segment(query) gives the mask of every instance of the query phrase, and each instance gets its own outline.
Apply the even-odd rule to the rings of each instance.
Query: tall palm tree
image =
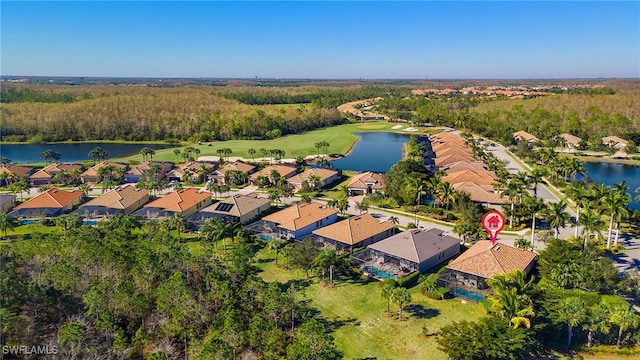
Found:
[[[547,207],[543,200],[535,198],[530,198],[526,205],[529,211],[532,215],[532,224],[531,231],[532,229],[531,239],[531,243],[534,248],[535,246],[535,225],[537,216],[541,213],[546,212]]]
[[[437,190],[437,195],[440,202],[445,205],[445,210],[449,210],[450,205],[454,203],[456,199],[456,195],[455,190],[451,184],[451,183],[445,181],[441,182]]]
[[[524,187],[523,184],[513,179],[507,180],[506,186],[500,192],[500,196],[502,197],[506,196],[511,203],[510,222],[510,228],[513,228],[513,215],[516,201],[517,201],[521,198]]]
[[[322,269],[323,279],[324,279],[325,270],[328,269],[330,274],[330,281],[329,283],[330,287],[334,287],[333,282],[333,278],[334,268],[338,260],[335,250],[329,249],[324,249],[320,251],[314,261],[316,266]]]
[[[537,196],[538,184],[542,182],[543,178],[546,174],[546,172],[544,169],[536,167],[531,172],[528,177],[529,182],[533,185],[533,189],[534,197],[537,198]]]
[[[594,333],[600,333],[609,334],[611,327],[610,316],[610,312],[609,307],[601,303],[588,309],[588,315],[585,320],[583,327],[583,329],[587,330],[587,337],[588,341],[587,346],[591,347],[593,343],[593,337]]]
[[[268,247],[269,251],[273,252],[275,255],[275,264],[277,268],[278,266],[278,256],[279,254],[283,249],[286,245],[286,243],[282,241],[276,239],[269,241]]]
[[[390,314],[390,304],[392,295],[395,288],[395,283],[385,282],[382,288],[381,293],[382,297],[387,301],[387,314]]]
[[[574,237],[578,238],[580,219],[580,215],[581,209],[585,207],[590,203],[590,199],[589,194],[587,190],[584,185],[580,183],[574,182],[569,185],[566,192],[568,196],[573,200],[576,206],[576,221]]]
[[[613,214],[616,218],[616,230],[614,240],[614,244],[617,245],[619,236],[620,226],[623,217],[629,216],[629,211],[627,207],[630,203],[632,198],[630,194],[627,192],[630,188],[630,186],[626,185],[626,181],[622,181],[621,183],[615,184],[613,189],[616,193],[620,195],[618,200],[620,201],[619,205],[616,209],[617,211]]]
[[[566,211],[567,205],[562,201],[560,201],[555,203],[551,203],[548,205],[546,213],[547,219],[550,225],[554,229],[556,240],[559,236],[559,229],[560,227],[564,228],[566,224],[570,219],[570,214]]]
[[[399,218],[396,216],[390,216],[387,221],[395,225],[398,225],[399,223]]]
[[[398,319],[402,321],[402,311],[405,306],[411,302],[411,296],[407,289],[403,287],[398,287],[393,290],[391,296],[391,300],[398,306],[399,310],[399,314]]]
[[[634,328],[640,323],[640,318],[628,305],[622,305],[618,306],[612,310],[610,319],[612,323],[619,327],[617,342],[617,348],[621,348],[622,337],[623,331]]]
[[[173,150],[173,152],[176,156],[177,161],[179,161],[179,159],[181,154],[181,150],[178,148],[177,148]]]
[[[567,327],[567,348],[570,349],[571,347],[573,332],[573,328],[579,325],[586,320],[587,316],[585,305],[583,301],[577,297],[569,297],[561,300],[558,305],[557,312],[558,320],[566,323]]]
[[[252,148],[249,148],[247,152],[251,157],[253,162],[254,161],[255,161],[254,157],[256,153],[256,150]]]
[[[18,220],[16,217],[8,215],[7,213],[3,212],[1,213],[0,214],[0,231],[2,231],[4,235],[4,237],[7,237],[7,231],[10,230],[14,230],[19,224]]]
[[[336,207],[340,212],[342,216],[350,206],[347,198],[343,197],[343,198],[338,199],[336,203]]]
[[[583,249],[586,250],[588,239],[591,235],[598,236],[600,235],[603,228],[604,223],[601,219],[601,215],[592,209],[586,209],[580,219],[580,224],[583,225],[583,229],[582,234],[584,237]]]
[[[183,215],[178,213],[174,213],[173,215],[165,220],[167,222],[167,226],[172,229],[174,229],[177,231],[178,241],[181,241],[181,233],[186,227],[186,220]]]

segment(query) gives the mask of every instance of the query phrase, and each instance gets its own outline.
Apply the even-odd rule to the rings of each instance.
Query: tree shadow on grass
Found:
[[[418,304],[410,304],[404,308],[404,311],[411,314],[411,316],[422,319],[429,319],[440,315],[440,311],[437,309],[426,308],[422,305]]]
[[[327,319],[322,316],[321,312],[317,309],[309,306],[312,302],[309,300],[305,300],[300,303],[305,305],[304,310],[304,317],[308,319],[308,318],[312,318],[323,324],[326,329],[330,332],[334,332],[341,327],[347,325],[360,326],[360,321],[355,318],[348,318],[342,319],[338,318],[334,319]]]
[[[308,288],[313,282],[311,278],[307,279],[302,278],[304,279],[292,279],[282,284],[281,283],[281,288],[286,291],[293,284],[296,289],[301,290]]]

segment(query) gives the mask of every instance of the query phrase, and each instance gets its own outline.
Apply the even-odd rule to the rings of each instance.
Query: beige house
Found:
[[[271,207],[271,202],[269,198],[238,194],[206,207],[194,214],[188,219],[189,223],[197,227],[201,227],[213,218],[219,218],[227,222],[246,224],[254,220]]]
[[[110,218],[117,214],[129,215],[149,201],[149,192],[145,189],[139,189],[132,185],[119,186],[84,204],[76,211],[80,216],[88,220],[105,220]]]
[[[527,132],[523,131],[519,131],[513,134],[514,139],[519,140],[517,141],[523,140],[531,143],[540,141],[537,137]]]
[[[55,188],[52,188],[18,205],[14,209],[9,215],[22,219],[37,219],[58,216],[72,209],[77,205],[81,203],[84,198],[84,192],[80,190],[67,191]]]
[[[99,163],[88,169],[80,175],[83,183],[98,183],[103,180],[97,175],[100,169],[107,166],[111,166],[117,169],[121,169],[123,177],[124,177],[124,173],[128,170],[128,165],[126,164],[119,163],[107,161],[102,161],[104,162]]]
[[[209,174],[213,173],[217,168],[217,164],[212,162],[190,161],[179,166],[173,169],[166,174],[167,181],[188,181],[192,183],[195,183],[199,181],[206,181]]]
[[[262,176],[268,179],[272,183],[274,183],[274,179],[270,178],[273,171],[277,172],[281,178],[288,179],[297,174],[297,169],[295,166],[280,164],[275,164],[277,165],[272,165],[252,174],[250,177],[249,182],[254,185],[258,185],[258,177]]]
[[[253,174],[256,170],[256,166],[239,161],[235,161],[235,162],[228,164],[221,168],[213,172],[210,177],[214,181],[220,183],[225,183],[226,172],[233,170],[241,172],[249,175]]]
[[[267,227],[272,228],[274,232],[277,232],[280,237],[290,239],[298,239],[310,234],[315,230],[334,223],[337,221],[337,210],[330,208],[323,204],[314,202],[302,203],[296,204],[277,212],[264,217],[262,220],[266,223]]]
[[[582,139],[574,135],[568,133],[565,133],[558,135],[558,137],[563,139],[565,143],[568,148],[576,148],[578,145],[582,140]]]
[[[125,181],[129,183],[133,183],[141,181],[143,179],[147,172],[157,166],[158,172],[152,176],[158,180],[162,180],[168,172],[174,168],[174,164],[169,162],[158,162],[150,161],[136,166],[125,173]]]
[[[286,181],[297,189],[301,189],[303,181],[307,181],[312,188],[321,188],[326,186],[340,179],[341,173],[340,171],[324,168],[310,168],[302,173],[292,176]],[[314,175],[318,177],[317,183],[315,183],[308,178],[314,176]]]
[[[360,247],[372,244],[391,236],[395,233],[395,225],[389,222],[380,222],[368,213],[351,217],[342,221],[335,223],[313,231],[312,233],[318,237],[325,245],[340,250],[348,249],[352,251],[354,247]]]
[[[602,138],[602,144],[613,147],[619,150],[623,150],[625,149],[628,142],[628,141],[625,140],[615,136],[610,136]]]
[[[179,214],[186,218],[201,210],[212,203],[212,194],[207,191],[200,191],[195,188],[188,188],[180,190],[174,191],[145,205],[140,209],[131,214],[137,218],[150,220],[157,219],[161,219],[173,216],[175,214]]]
[[[19,181],[23,177],[29,177],[34,171],[34,167],[29,167],[14,165],[4,165],[0,167],[0,186],[5,186],[16,181]]]
[[[348,185],[348,189],[351,194],[357,195],[370,194],[378,191],[382,192],[385,186],[384,175],[380,173],[368,172],[363,172],[352,177]]]
[[[83,165],[79,164],[71,163],[53,163],[34,173],[29,177],[32,185],[35,186],[48,185],[53,183],[53,177],[60,172],[65,172],[70,174],[76,172],[80,172],[84,169]]]

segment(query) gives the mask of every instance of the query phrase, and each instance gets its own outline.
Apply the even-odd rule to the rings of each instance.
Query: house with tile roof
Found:
[[[213,173],[218,167],[217,163],[200,161],[189,161],[171,170],[165,175],[168,182],[174,181],[178,182],[187,181],[191,183],[196,183],[206,181],[209,174]]]
[[[186,218],[192,215],[198,211],[208,206],[212,203],[212,194],[207,191],[202,191],[195,188],[188,188],[180,190],[174,191],[149,203],[131,214],[137,218],[147,220],[152,220],[161,219],[173,216],[175,214],[179,214]]]
[[[251,222],[261,216],[263,213],[271,208],[271,202],[269,198],[263,197],[258,197],[252,194],[248,195],[237,194],[206,207],[189,217],[188,222],[194,227],[199,228],[208,222],[211,218],[219,218],[226,222],[246,224]]]
[[[259,171],[252,174],[249,179],[249,182],[254,185],[258,185],[258,178],[262,176],[268,179],[271,184],[275,183],[271,176],[273,171],[277,172],[280,178],[288,179],[297,174],[297,169],[295,166],[283,164],[276,164],[266,167]]]
[[[528,274],[533,270],[537,256],[536,252],[520,249],[498,242],[494,244],[487,240],[481,240],[472,246],[456,259],[449,263],[445,271],[438,277],[438,285],[450,288],[455,295],[461,295],[475,301],[479,300],[483,296],[474,296],[468,292],[479,294],[486,294],[489,288],[485,281],[497,275],[503,275],[515,270],[520,270]]]
[[[565,143],[568,148],[576,148],[578,145],[582,140],[582,139],[574,135],[568,133],[565,133],[558,135],[558,137],[563,139]]]
[[[53,183],[53,179],[58,172],[63,172],[70,173],[84,170],[84,166],[80,164],[72,163],[53,163],[39,170],[34,173],[29,177],[30,181],[33,186],[49,185]]]
[[[55,188],[50,188],[44,192],[16,206],[9,214],[21,220],[49,218],[57,216],[71,210],[82,202],[85,196],[84,192],[80,190],[74,190],[68,191]]]
[[[623,150],[625,149],[628,142],[625,140],[616,136],[608,136],[602,138],[602,144],[608,146],[614,147],[614,148],[619,150]]]
[[[0,186],[5,186],[16,181],[19,181],[23,177],[28,177],[33,174],[35,168],[31,167],[7,164],[7,165],[0,166]]]
[[[395,225],[385,221],[381,222],[368,213],[350,217],[349,218],[321,228],[311,232],[316,236],[316,240],[321,241],[325,245],[337,250],[353,250],[353,248],[365,246],[372,244],[391,236],[395,233]]]
[[[167,173],[174,168],[174,164],[169,162],[161,162],[149,161],[142,164],[140,164],[132,168],[125,173],[125,181],[128,183],[135,183],[141,181],[146,176],[152,176],[156,180],[160,181],[160,180],[164,179]],[[158,171],[154,174],[151,173],[155,167]]]
[[[452,185],[456,192],[464,192],[468,194],[471,200],[477,202],[490,205],[495,204],[504,204],[508,202],[508,198],[501,197],[499,193],[497,193],[492,185],[480,185],[473,182],[460,182],[458,183],[453,183]]]
[[[445,234],[442,230],[433,228],[429,230],[419,229],[413,229],[402,232],[375,243],[352,255],[353,259],[360,263],[364,271],[368,271],[370,275],[381,278],[388,277],[399,278],[416,271],[423,273],[459,254],[460,250],[460,239]]]
[[[98,175],[99,170],[104,167],[110,166],[116,169],[120,169],[124,179],[124,174],[129,168],[127,164],[120,163],[107,161],[102,161],[83,172],[80,176],[83,183],[98,183],[102,181],[102,180]]]
[[[447,155],[440,157],[436,157],[434,160],[435,165],[439,168],[444,167],[450,164],[462,161],[471,162],[475,160],[471,154],[450,154],[452,155]]]
[[[370,194],[376,192],[380,192],[384,191],[385,184],[384,175],[380,173],[370,172],[371,171],[359,173],[353,176],[348,185],[348,189],[351,194],[356,195],[363,195]]]
[[[80,216],[86,220],[107,220],[117,214],[129,215],[141,207],[149,201],[149,193],[147,189],[142,189],[138,188],[130,184],[117,187],[82,205],[76,211]]]
[[[312,233],[312,231],[336,222],[338,211],[328,207],[324,204],[313,202],[308,203],[301,203],[293,205],[277,212],[266,216],[262,219],[264,223],[282,238],[293,239],[299,239]]]
[[[231,170],[238,171],[248,175],[252,174],[257,170],[256,166],[239,161],[234,162],[230,163],[219,169],[213,172],[210,177],[212,181],[220,183],[225,183],[226,179],[226,173]]]
[[[296,189],[301,189],[303,181],[307,181],[312,188],[322,188],[334,182],[339,180],[341,176],[341,171],[332,169],[324,168],[311,168],[301,173],[288,178],[287,182],[292,185]],[[315,185],[310,182],[308,178],[314,175],[317,176],[319,179]]]
[[[2,213],[6,213],[10,211],[8,210],[11,210],[15,204],[16,200],[16,196],[12,194],[0,194],[0,212]]]
[[[527,132],[523,131],[520,131],[513,133],[513,138],[518,141],[523,140],[531,143],[540,141],[537,137]]]

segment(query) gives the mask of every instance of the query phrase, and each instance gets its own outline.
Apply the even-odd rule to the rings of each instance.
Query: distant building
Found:
[[[147,174],[157,181],[164,179],[166,174],[174,168],[174,164],[169,162],[159,162],[149,161],[134,167],[125,173],[125,181],[129,183],[135,183],[141,181]],[[153,174],[149,174],[153,169],[157,169],[157,172]]]
[[[272,172],[276,171],[281,178],[288,179],[297,174],[297,169],[295,166],[280,164],[275,164],[277,165],[272,165],[252,174],[250,177],[249,182],[254,185],[258,185],[258,177],[262,176],[268,179],[270,183],[276,182],[271,177]]]
[[[614,148],[619,150],[623,150],[625,149],[628,142],[625,140],[615,136],[610,136],[602,138],[602,144],[608,146],[614,147]]]
[[[530,143],[539,142],[540,140],[535,136],[527,132],[523,131],[519,131],[513,134],[514,139],[519,141],[523,140]]]
[[[341,172],[336,170],[324,168],[311,168],[299,174],[292,176],[286,181],[297,189],[301,189],[303,181],[307,181],[312,188],[316,187],[321,188],[326,186],[340,179]],[[314,175],[320,179],[315,184],[311,182],[308,178]]]
[[[568,148],[577,148],[578,144],[582,141],[582,139],[578,137],[568,133],[565,133],[558,135],[558,137],[564,139],[564,141]]]
[[[187,181],[193,183],[201,181],[206,181],[207,177],[217,169],[218,165],[212,162],[190,161],[179,166],[173,169],[166,174],[167,181]]]
[[[23,177],[29,177],[34,171],[34,167],[29,167],[14,165],[4,165],[0,167],[0,186],[5,186],[16,181],[19,181]]]
[[[226,172],[233,170],[238,171],[248,175],[252,174],[257,170],[256,166],[239,161],[235,161],[235,162],[228,164],[221,168],[213,172],[210,177],[214,181],[220,183],[226,183]]]

